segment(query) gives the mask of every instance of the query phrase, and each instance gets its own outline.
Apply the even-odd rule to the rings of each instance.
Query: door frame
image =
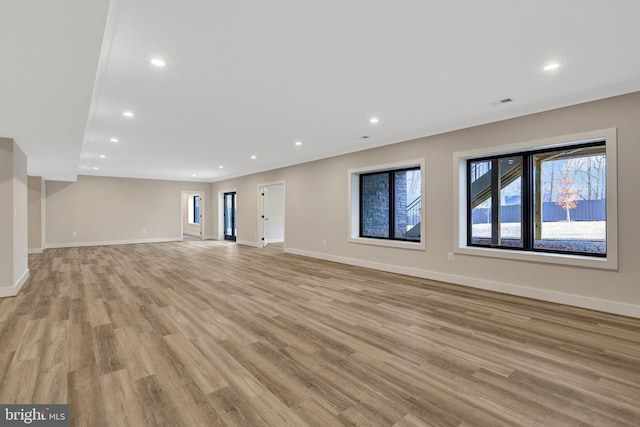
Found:
[[[223,241],[225,240],[224,235],[224,193],[236,192],[236,230],[238,227],[238,217],[237,213],[238,209],[238,193],[237,188],[231,188],[229,189],[225,189],[218,192],[218,217],[217,224],[218,222],[217,235],[217,240]],[[236,243],[238,237],[236,232]]]
[[[205,232],[204,234],[205,226],[204,227],[205,219],[205,203],[206,199],[204,193],[204,192],[196,190],[188,191],[190,190],[181,190],[180,195],[180,240],[184,240],[184,214],[186,207],[188,212],[188,200],[187,202],[187,206],[184,206],[185,194],[193,195],[197,195],[199,196],[200,234],[200,240],[205,240]]]
[[[262,248],[267,247],[267,241],[264,235],[265,230],[264,209],[263,188],[276,185],[283,185],[283,197],[284,209],[283,213],[284,229],[284,239],[286,244],[286,180],[281,180],[279,181],[275,181],[258,184],[257,189],[257,239],[256,243],[257,247]]]
[[[223,221],[222,236],[223,240],[226,240],[236,242],[237,240],[237,191],[228,191],[223,193],[223,213],[222,217]],[[233,217],[232,222],[232,233],[231,238],[227,238],[226,229],[226,196],[231,194],[233,195],[232,200],[232,213]]]

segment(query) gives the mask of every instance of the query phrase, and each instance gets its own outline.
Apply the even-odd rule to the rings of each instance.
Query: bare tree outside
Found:
[[[574,188],[574,179],[570,175],[568,169],[563,176],[558,179],[557,183],[558,191],[556,204],[566,210],[566,222],[571,222],[570,213],[570,209],[576,209],[580,192]]]

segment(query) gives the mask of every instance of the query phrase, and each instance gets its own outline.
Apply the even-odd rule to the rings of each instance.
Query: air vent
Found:
[[[506,99],[501,99],[499,102],[503,104],[509,103],[513,101],[511,98],[504,98]]]
[[[361,139],[367,139],[371,137],[367,135],[366,135],[362,136],[361,135]]]

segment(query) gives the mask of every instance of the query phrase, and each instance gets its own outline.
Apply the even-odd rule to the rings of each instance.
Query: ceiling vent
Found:
[[[501,99],[499,102],[503,104],[509,103],[513,101],[511,98],[503,98],[505,99]]]

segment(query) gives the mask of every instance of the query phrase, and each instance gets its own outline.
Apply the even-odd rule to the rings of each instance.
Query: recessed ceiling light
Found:
[[[165,67],[166,63],[161,59],[157,58],[153,58],[150,62],[151,64],[157,67]]]
[[[113,137],[111,139],[110,137],[110,142],[116,143],[120,141],[118,140],[120,139]]]
[[[91,169],[95,170],[99,170],[99,168],[98,167],[94,167]]]
[[[196,177],[197,175],[196,174],[192,174],[192,177]]]
[[[105,159],[107,156],[103,154],[98,156],[102,159]]]
[[[379,122],[379,119],[377,117],[373,117],[370,119],[370,123],[375,124]]]
[[[255,155],[251,155],[251,159],[255,159],[258,157]]]
[[[551,71],[556,69],[559,68],[560,64],[558,63],[550,63],[545,66],[544,65],[544,70],[547,71]]]
[[[301,146],[302,144],[302,142],[300,141],[296,141],[295,144],[297,146]]]
[[[122,114],[126,117],[130,117],[128,118],[134,117],[134,113],[130,111],[125,111]]]
[[[219,169],[223,169],[225,167],[223,165],[219,165]]]

